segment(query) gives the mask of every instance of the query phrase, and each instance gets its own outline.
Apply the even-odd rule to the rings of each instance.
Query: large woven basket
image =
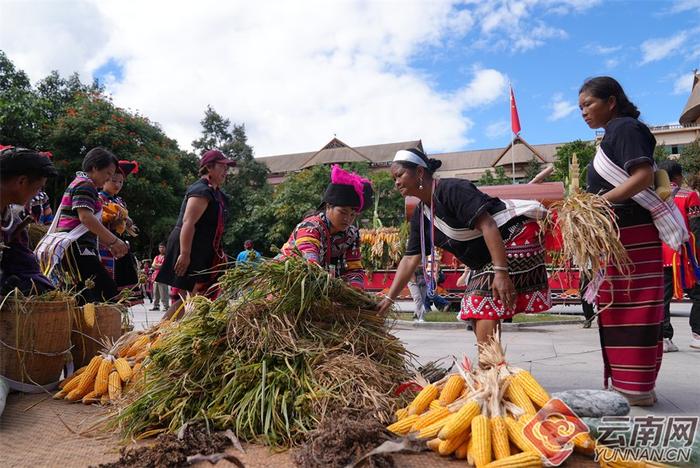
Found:
[[[93,326],[89,327],[85,322],[84,317],[83,308],[76,308],[76,313],[74,319],[73,331],[71,335],[71,339],[73,346],[71,351],[73,358],[74,367],[77,369],[85,365],[99,352],[105,350],[101,343],[108,341],[114,342],[122,335],[122,314],[125,310],[125,306],[118,304],[99,304],[95,306],[95,321]]]
[[[51,301],[42,301],[8,298],[0,310],[0,374],[10,379],[27,384],[44,385],[58,381],[67,359],[70,347],[72,315],[75,304],[73,300]]]

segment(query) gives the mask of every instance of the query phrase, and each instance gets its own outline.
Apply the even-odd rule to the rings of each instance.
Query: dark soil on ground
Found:
[[[99,468],[160,468],[190,466],[186,458],[199,454],[204,455],[211,455],[224,452],[227,446],[232,445],[232,441],[221,432],[209,432],[204,424],[188,425],[180,438],[175,434],[162,434],[158,436],[153,444],[144,447],[128,448],[122,448],[120,452],[121,457],[117,462],[99,465]]]
[[[307,442],[299,449],[295,451],[294,460],[298,466],[306,468],[342,468],[354,462],[385,441],[392,438],[381,423],[367,414],[353,413],[342,411],[328,417],[311,433]],[[374,468],[394,468],[394,459],[389,455],[371,456],[362,466]]]

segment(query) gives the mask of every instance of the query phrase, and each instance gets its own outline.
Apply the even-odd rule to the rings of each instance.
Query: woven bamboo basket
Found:
[[[67,361],[70,347],[72,317],[75,304],[73,300],[49,301],[26,300],[11,298],[7,298],[0,310],[0,374],[10,379],[27,384],[44,385],[58,381],[64,366]]]
[[[99,352],[103,350],[103,346],[100,343],[106,340],[116,341],[122,334],[122,314],[125,310],[125,306],[118,304],[97,304],[95,307],[95,318],[94,325],[91,327],[86,324],[82,307],[75,309],[74,323],[71,335],[71,339],[73,346],[71,351],[73,358],[74,368],[77,369],[85,365]]]

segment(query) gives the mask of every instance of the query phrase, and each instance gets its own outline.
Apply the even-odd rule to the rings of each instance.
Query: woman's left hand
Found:
[[[514,309],[516,301],[516,293],[513,282],[507,272],[497,271],[495,274],[492,286],[492,289],[494,300],[501,300],[506,309]]]
[[[394,304],[394,301],[386,297],[385,297],[378,303],[376,307],[377,311],[377,315],[381,317],[385,317],[388,313],[391,308]]]

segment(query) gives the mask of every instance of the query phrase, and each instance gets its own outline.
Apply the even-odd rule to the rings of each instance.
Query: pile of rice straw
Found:
[[[217,429],[232,429],[240,439],[281,447],[298,444],[329,415],[340,409],[365,411],[384,424],[389,421],[398,402],[394,392],[397,385],[411,377],[405,365],[408,354],[399,340],[389,333],[382,318],[376,316],[374,298],[349,287],[341,280],[332,278],[318,266],[296,257],[283,262],[273,261],[241,265],[223,274],[220,285],[224,294],[213,302],[199,296],[189,300],[182,320],[173,324],[150,353],[149,362],[144,364],[144,376],[113,421],[126,437],[146,437],[163,432],[175,432],[184,424],[200,420]]]

